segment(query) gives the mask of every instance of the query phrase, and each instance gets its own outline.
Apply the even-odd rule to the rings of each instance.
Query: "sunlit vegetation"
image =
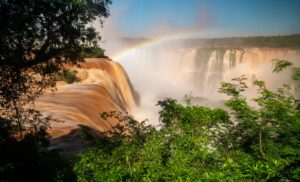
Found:
[[[101,138],[88,138],[94,147],[78,155],[74,167],[74,171],[80,181],[202,181],[295,181],[300,180],[300,169],[299,165],[300,159],[300,117],[299,100],[289,94],[289,87],[284,87],[276,92],[268,90],[263,81],[255,81],[259,94],[255,101],[259,107],[255,108],[250,106],[242,94],[247,88],[244,77],[233,79],[233,83],[223,83],[220,89],[221,93],[227,94],[231,98],[225,102],[228,110],[210,108],[201,106],[193,105],[190,97],[186,97],[186,104],[181,104],[170,98],[157,102],[161,109],[160,114],[161,128],[157,129],[138,122],[129,116],[114,112],[101,114],[103,118],[114,117],[120,120],[120,124],[116,126],[115,130],[103,134]]]
[[[46,131],[52,118],[44,116],[33,108],[34,102],[42,91],[54,85],[57,80],[57,74],[62,73],[63,79],[68,83],[76,82],[76,73],[72,71],[65,71],[64,64],[75,64],[87,57],[104,57],[104,50],[97,45],[100,37],[93,27],[87,27],[98,18],[102,22],[109,14],[110,0],[84,1],[72,0],[62,1],[30,0],[22,1],[0,1],[0,142],[0,181],[193,181],[300,181],[300,103],[298,98],[289,93],[289,87],[285,85],[275,92],[268,89],[263,81],[255,80],[255,84],[259,95],[254,101],[258,107],[251,107],[243,93],[247,88],[244,77],[234,78],[231,83],[222,83],[219,91],[231,97],[225,102],[225,109],[193,105],[191,97],[186,97],[186,103],[180,103],[171,98],[158,101],[161,126],[157,128],[135,120],[132,116],[114,111],[100,114],[102,118],[116,118],[119,122],[112,130],[100,133],[97,137],[83,131],[83,135],[90,147],[74,156],[63,156],[60,151],[49,149],[49,137]],[[208,40],[208,45],[215,46],[231,45],[237,47],[249,46],[268,47],[299,47],[300,35],[285,36],[236,38]],[[289,61],[279,60],[273,72],[279,72],[292,65]],[[299,68],[293,67],[294,71],[293,78],[296,80],[300,78]],[[220,48],[221,54],[225,53],[223,48]],[[206,49],[207,54],[212,50]]]
[[[63,79],[66,83],[70,84],[76,81],[76,72],[74,71],[67,70],[63,72]]]
[[[87,58],[103,58],[107,57],[105,55],[105,50],[101,48],[97,47],[83,47],[82,52],[82,57]]]
[[[223,38],[207,39],[186,40],[186,45],[189,46],[196,47],[194,46],[208,47],[212,47],[233,48],[254,47],[262,47],[283,48],[300,48],[300,34],[295,34],[297,35],[277,36],[264,36],[242,37]]]

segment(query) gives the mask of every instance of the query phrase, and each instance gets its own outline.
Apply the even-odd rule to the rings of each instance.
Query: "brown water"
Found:
[[[52,128],[50,132],[52,135],[57,136],[68,133],[72,129],[76,128],[80,124],[88,126],[101,131],[110,129],[117,121],[113,119],[105,120],[101,119],[99,114],[103,112],[115,111],[128,112],[137,105],[137,98],[126,73],[122,67],[118,63],[114,62],[109,59],[98,58],[86,59],[85,62],[80,64],[80,68],[74,67],[70,68],[78,71],[77,76],[80,81],[73,84],[61,84],[54,93],[47,92],[35,102],[35,107],[45,115],[50,115],[56,119],[62,120],[65,122],[52,123]]]

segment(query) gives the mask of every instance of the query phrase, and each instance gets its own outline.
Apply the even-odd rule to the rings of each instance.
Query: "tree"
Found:
[[[228,151],[239,151],[238,155],[235,154],[234,159],[239,160],[239,156],[243,156],[243,160],[239,161],[234,161],[230,166],[234,166],[232,170],[237,173],[250,176],[254,181],[283,180],[300,180],[300,168],[298,167],[300,154],[300,136],[298,132],[300,129],[300,118],[299,101],[290,93],[287,85],[275,92],[268,90],[263,81],[254,80],[254,85],[258,86],[258,92],[259,96],[253,100],[257,103],[258,107],[253,107],[249,105],[246,99],[242,94],[243,90],[237,89],[245,86],[244,78],[232,79],[239,83],[223,83],[219,91],[233,97],[226,101],[226,105],[231,109],[233,118],[227,127],[227,133],[223,138],[223,147]],[[277,65],[283,65],[281,63]]]
[[[44,117],[37,111],[33,109],[34,100],[41,94],[44,89],[55,85],[55,76],[57,72],[64,71],[63,64],[75,64],[83,60],[82,53],[83,48],[87,41],[92,42],[96,46],[100,37],[92,27],[86,27],[98,18],[101,24],[109,14],[108,6],[111,4],[111,0],[12,0],[4,0],[0,2],[0,66],[0,124],[1,132],[7,132],[0,135],[1,147],[1,151],[5,151],[1,157],[1,166],[0,173],[4,180],[30,180],[30,178],[21,179],[21,175],[13,176],[15,171],[23,172],[30,169],[33,174],[38,171],[39,165],[55,168],[55,164],[51,163],[47,157],[56,156],[46,150],[48,143],[43,141],[47,138],[46,130],[49,126],[49,122],[50,118]],[[20,160],[18,161],[14,158],[25,158],[30,156],[26,154],[22,156],[22,149],[29,148],[38,155],[34,160],[36,159],[38,163],[33,163],[25,164],[26,160]],[[46,175],[43,180],[52,181],[57,178],[48,178]],[[93,32],[93,34],[89,33],[87,38],[87,32]],[[12,150],[20,150],[20,152],[15,152]],[[46,156],[39,158],[38,156],[44,155]]]
[[[109,15],[108,6],[111,2],[110,0],[69,0],[65,1],[57,0],[52,1],[44,0],[29,0],[27,1],[15,0],[0,1],[0,24],[1,28],[0,33],[0,89],[1,117],[11,120],[14,124],[18,125],[18,130],[22,131],[24,124],[20,123],[26,121],[35,122],[29,117],[22,118],[21,113],[25,112],[24,106],[33,101],[41,92],[44,88],[54,85],[54,73],[62,69],[62,65],[66,63],[74,64],[82,60],[81,54],[82,46],[86,41],[91,41],[99,37],[97,33],[91,27],[87,28],[86,25],[93,22],[98,17],[102,23],[103,19]],[[86,32],[94,32],[93,34],[86,37]]]
[[[94,147],[83,153],[78,156],[74,165],[74,169],[79,181],[198,181],[206,179],[205,173],[217,167],[218,158],[214,151],[210,149],[215,146],[212,128],[217,128],[219,124],[228,122],[228,114],[224,111],[220,109],[210,109],[206,107],[190,105],[184,106],[172,99],[166,99],[157,104],[162,107],[160,114],[162,125],[160,131],[151,126],[147,126],[144,122],[137,122],[130,116],[114,112],[102,115],[116,118],[120,120],[120,124],[115,127],[113,132],[106,133],[99,138],[93,139]]]
[[[97,33],[93,27],[90,27],[86,29],[86,36],[85,38],[89,47],[93,46],[91,45],[96,46],[97,44],[97,39],[95,41],[95,38],[101,39],[99,38],[101,37],[97,37]]]
[[[213,109],[201,106],[193,105],[191,97],[186,97],[186,103],[182,104],[173,99],[168,98],[157,103],[162,108],[159,113],[161,124],[160,128],[155,128],[136,121],[130,116],[114,112],[101,114],[107,117],[114,117],[121,121],[114,130],[104,134],[97,138],[90,140],[93,147],[77,156],[74,165],[74,169],[79,181],[300,181],[300,133],[300,116],[299,101],[291,94],[286,86],[276,91],[269,91],[262,80],[253,82],[258,88],[258,95],[254,100],[258,106],[254,107],[249,104],[243,93],[247,88],[246,77],[234,78],[232,82],[221,84],[220,92],[226,94],[231,97],[225,102],[226,110],[217,108]]]

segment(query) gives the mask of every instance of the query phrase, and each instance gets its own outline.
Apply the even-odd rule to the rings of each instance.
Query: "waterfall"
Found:
[[[214,92],[216,92],[218,87],[219,87],[221,82],[226,80],[229,76],[232,69],[234,69],[237,65],[241,63],[241,61],[236,61],[241,59],[241,55],[245,52],[243,50],[237,49],[213,48],[199,48],[197,52],[199,54],[194,58],[194,62],[196,62],[195,78],[194,78],[197,89],[197,92],[204,94]]]
[[[157,112],[160,108],[155,108],[155,104],[159,100],[167,97],[171,97],[182,101],[183,96],[192,92],[193,96],[216,101],[226,98],[217,92],[221,82],[229,81],[233,78],[245,75],[248,79],[247,84],[251,87],[253,80],[258,79],[266,81],[268,87],[275,89],[279,87],[284,83],[290,83],[290,74],[286,72],[278,74],[272,73],[273,65],[271,60],[276,59],[284,59],[291,60],[297,66],[299,66],[300,60],[299,50],[293,49],[266,48],[192,48],[155,46],[153,47],[145,47],[137,49],[124,56],[117,59],[124,67],[128,74],[135,88],[139,93],[141,97],[141,107],[136,110],[136,115],[142,119],[149,118],[150,120],[157,121]],[[256,90],[249,90],[248,95],[256,95]]]
[[[35,108],[45,115],[51,115],[54,119],[58,119],[64,121],[63,123],[52,123],[52,128],[50,133],[55,136],[59,136],[67,133],[71,130],[78,127],[79,124],[88,126],[101,131],[110,129],[118,122],[114,119],[104,120],[100,117],[100,113],[104,112],[115,111],[128,112],[137,105],[139,99],[137,94],[134,90],[126,73],[120,64],[108,59],[95,59],[86,59],[85,62],[81,63],[79,68],[69,66],[68,69],[72,69],[77,71],[76,77],[81,81],[71,84],[66,84],[58,87],[54,93],[48,92],[44,93],[35,103]]]
[[[77,71],[77,76],[80,81],[73,84],[59,86],[57,91],[53,93],[49,92],[44,93],[35,103],[35,107],[45,115],[50,115],[56,119],[64,120],[64,123],[55,123],[51,126],[57,135],[67,132],[81,124],[89,126],[98,130],[108,130],[118,122],[113,119],[106,121],[100,118],[99,113],[103,112],[112,111],[131,112],[139,121],[148,118],[154,125],[158,123],[158,114],[159,108],[155,106],[157,101],[169,97],[182,101],[184,95],[191,93],[194,97],[199,98],[199,104],[207,105],[207,103],[218,102],[226,97],[218,92],[221,82],[229,81],[233,78],[244,75],[248,78],[247,84],[251,87],[251,82],[256,79],[264,80],[269,88],[275,89],[279,87],[284,83],[290,83],[290,73],[287,71],[277,74],[272,73],[273,66],[271,60],[274,59],[285,59],[293,61],[295,66],[300,66],[300,57],[299,50],[293,49],[265,48],[246,48],[242,49],[232,48],[189,48],[157,46],[151,47],[139,48],[117,59],[118,63],[108,59],[87,59],[78,67],[66,67]],[[255,89],[250,89],[246,94],[250,98],[256,94]],[[298,86],[292,86],[296,91]]]

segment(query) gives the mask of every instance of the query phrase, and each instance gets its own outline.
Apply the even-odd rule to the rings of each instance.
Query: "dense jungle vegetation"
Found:
[[[63,77],[68,82],[73,82],[75,78],[74,74],[65,70],[63,64],[76,64],[84,59],[84,57],[101,57],[104,53],[103,49],[99,48],[98,42],[101,37],[92,26],[93,21],[103,22],[104,18],[109,17],[109,10],[110,0],[28,0],[24,1],[16,0],[5,0],[0,2],[0,107],[0,181],[76,181],[76,177],[72,169],[72,166],[69,160],[62,156],[60,151],[54,150],[49,150],[49,137],[46,131],[50,126],[50,122],[54,119],[42,116],[37,110],[33,109],[35,99],[41,94],[44,89],[49,89],[55,85],[56,79],[58,73],[64,73]]]
[[[102,113],[101,117],[115,117],[120,120],[120,124],[116,126],[114,131],[104,133],[102,138],[87,137],[94,147],[78,155],[74,164],[74,171],[79,181],[215,181],[300,181],[300,169],[299,165],[300,149],[300,137],[299,133],[300,127],[300,101],[289,93],[289,87],[285,86],[276,92],[269,91],[263,81],[254,81],[260,96],[254,99],[259,107],[255,108],[249,105],[243,93],[247,88],[244,77],[234,78],[232,83],[223,83],[219,91],[231,97],[225,104],[227,109],[214,109],[192,104],[192,97],[186,97],[186,104],[181,104],[170,98],[157,102],[161,109],[160,113],[161,128],[157,129],[134,120],[134,118],[114,112]],[[279,61],[274,71],[279,71],[288,64],[284,61]]]
[[[157,103],[161,107],[160,114],[161,128],[146,125],[146,121],[138,122],[132,117],[119,112],[98,113],[101,118],[115,117],[120,121],[113,130],[101,133],[101,137],[94,137],[87,132],[81,131],[89,146],[84,152],[69,156],[58,150],[49,150],[49,138],[47,131],[53,118],[43,116],[33,108],[34,100],[46,89],[53,86],[58,72],[66,73],[65,78],[71,83],[76,78],[73,74],[64,70],[63,64],[78,64],[87,54],[91,57],[103,57],[104,51],[98,46],[99,34],[89,25],[96,20],[102,22],[109,14],[110,0],[37,0],[5,0],[0,2],[0,141],[0,181],[300,181],[300,99],[290,94],[288,85],[274,92],[269,90],[263,81],[255,81],[259,95],[254,101],[259,105],[255,108],[249,105],[243,93],[247,88],[244,77],[235,78],[232,83],[222,83],[219,91],[231,97],[226,102],[226,109],[199,106],[192,103],[193,98],[188,96],[183,104],[171,98],[167,98]],[[292,63],[282,60],[277,62],[274,72],[281,71]],[[292,78],[298,79],[300,74],[297,70]],[[290,39],[291,45],[300,37]]]

